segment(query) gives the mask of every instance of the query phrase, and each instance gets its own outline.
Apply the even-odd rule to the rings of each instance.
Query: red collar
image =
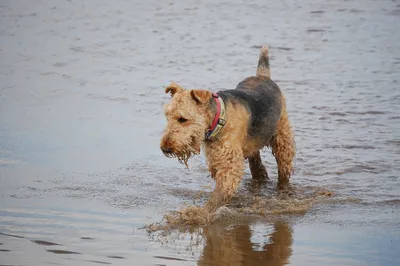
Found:
[[[213,121],[212,125],[208,131],[206,132],[205,139],[209,140],[214,138],[219,132],[225,124],[226,123],[225,118],[225,105],[221,97],[219,97],[216,93],[212,93],[212,96],[216,103],[217,110]]]

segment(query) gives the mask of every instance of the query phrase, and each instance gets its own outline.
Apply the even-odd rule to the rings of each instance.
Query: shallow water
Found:
[[[400,179],[400,32],[400,4],[396,1],[276,1],[266,4],[262,1],[187,1],[180,3],[169,1],[67,1],[63,2],[7,0],[0,4],[0,265],[88,265],[92,264],[141,265],[395,265],[400,262]],[[162,215],[186,205],[201,204],[214,184],[208,173],[203,156],[194,158],[187,169],[174,160],[165,158],[158,148],[160,136],[165,124],[161,106],[169,100],[162,89],[173,80],[187,87],[208,88],[214,91],[235,87],[240,80],[255,73],[259,47],[269,43],[272,76],[286,95],[289,115],[295,130],[297,145],[296,171],[292,181],[300,198],[321,191],[329,191],[331,196],[319,197],[307,211],[283,214],[266,212],[256,220],[219,221],[207,227],[178,231],[148,233],[142,226],[162,220]],[[269,150],[262,153],[272,181],[255,191],[247,169],[235,204],[229,207],[238,210],[258,197],[267,201],[265,206],[274,206],[276,167]]]

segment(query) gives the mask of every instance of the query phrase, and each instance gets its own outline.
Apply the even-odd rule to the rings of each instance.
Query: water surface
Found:
[[[400,90],[400,4],[396,1],[269,1],[186,1],[177,3],[172,1],[20,1],[5,0],[0,5],[0,265],[79,265],[102,264],[125,265],[397,265],[400,261],[400,215]],[[296,173],[291,181],[301,196],[320,191],[329,191],[332,196],[319,198],[307,212],[264,216],[256,222],[221,221],[204,228],[194,228],[189,232],[173,231],[166,235],[160,233],[148,234],[142,226],[162,219],[163,214],[187,204],[200,203],[198,194],[213,187],[203,156],[196,157],[189,163],[189,171],[177,162],[164,157],[159,149],[159,141],[165,123],[161,107],[169,100],[162,90],[172,81],[191,88],[207,88],[213,91],[232,88],[244,78],[255,73],[259,47],[264,44],[270,45],[272,77],[286,94],[289,115],[295,131],[297,144]],[[261,195],[273,199],[277,165],[267,149],[263,154],[272,181],[261,188]],[[250,172],[247,168],[238,196],[249,204],[256,193],[251,188]]]

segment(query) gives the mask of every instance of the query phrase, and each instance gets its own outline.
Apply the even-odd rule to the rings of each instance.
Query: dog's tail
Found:
[[[261,49],[260,51],[259,58],[256,75],[258,77],[263,77],[269,79],[270,79],[270,68],[269,64],[268,47],[267,45],[264,45]]]

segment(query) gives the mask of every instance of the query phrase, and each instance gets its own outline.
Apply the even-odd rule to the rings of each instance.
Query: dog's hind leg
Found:
[[[287,113],[286,108],[286,104],[284,96],[282,94],[282,109],[280,118],[277,125],[276,133],[273,138],[271,142],[272,152],[276,159],[278,168],[278,190],[283,190],[288,187],[289,180],[293,172],[293,161],[296,153],[296,149],[295,144],[294,135]]]
[[[262,162],[260,154],[260,152],[258,151],[248,158],[250,171],[251,171],[252,178],[255,180],[267,180],[269,179],[268,176],[266,169]]]

